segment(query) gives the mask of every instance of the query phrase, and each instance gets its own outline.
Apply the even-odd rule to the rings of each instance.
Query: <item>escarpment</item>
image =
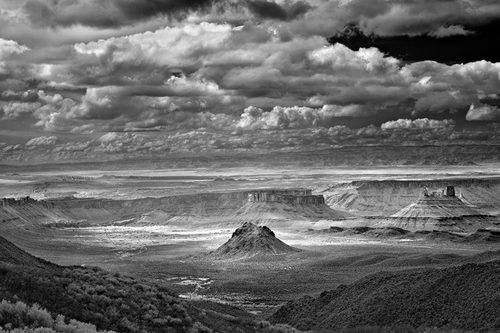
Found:
[[[481,228],[489,227],[493,225],[489,215],[473,206],[462,201],[456,194],[454,186],[447,186],[444,190],[431,192],[426,188],[423,189],[421,196],[417,201],[407,206],[388,218],[389,220],[383,224],[414,231],[417,230],[436,230],[460,232],[473,232]]]
[[[313,195],[312,190],[308,189],[268,189],[264,190],[251,191],[248,195],[248,202],[279,202],[287,204],[296,204],[319,205],[325,205],[325,200],[323,195]]]

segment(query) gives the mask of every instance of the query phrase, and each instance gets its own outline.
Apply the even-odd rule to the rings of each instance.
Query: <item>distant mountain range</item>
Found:
[[[293,149],[279,150],[271,150],[267,149],[240,151],[218,151],[202,152],[194,154],[186,153],[172,153],[144,155],[124,154],[107,155],[96,158],[83,157],[72,159],[64,159],[50,155],[38,155],[18,157],[14,159],[3,158],[0,167],[0,171],[7,172],[14,172],[45,169],[72,170],[88,170],[92,169],[107,170],[118,170],[144,168],[153,169],[171,168],[224,167],[262,167],[285,166],[289,167],[312,166],[377,166],[400,165],[410,166],[447,165],[463,166],[487,163],[500,163],[500,145],[491,143],[481,145],[477,144],[459,145],[390,145],[372,144],[342,145],[317,149],[309,147],[297,147]]]

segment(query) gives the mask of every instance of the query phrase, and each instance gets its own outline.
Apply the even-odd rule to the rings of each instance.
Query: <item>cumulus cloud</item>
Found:
[[[386,122],[381,125],[381,129],[386,130],[391,130],[414,129],[440,129],[454,127],[456,123],[450,119],[440,120],[424,118],[414,119],[415,120],[407,119],[399,119],[394,121],[390,121]]]
[[[282,129],[320,127],[318,126],[327,127],[335,117],[348,117],[357,116],[364,113],[362,106],[356,105],[341,106],[337,105],[326,105],[319,109],[295,106],[293,107],[286,107],[276,106],[271,111],[266,112],[260,108],[252,106],[245,109],[236,126],[242,129],[261,129],[265,130]]]
[[[5,104],[0,104],[0,111],[3,111],[2,119],[14,119],[19,117],[23,114],[31,114],[40,107],[42,107],[40,103],[13,102],[12,102],[9,102]]]
[[[438,38],[442,38],[451,36],[462,35],[462,36],[472,34],[473,32],[466,30],[463,26],[459,25],[451,25],[446,27],[442,26],[437,29],[436,30],[429,33],[430,36]]]
[[[282,0],[214,1],[214,8],[206,1],[147,1],[143,0],[109,1],[63,1],[31,0],[0,12],[0,87],[0,115],[6,122],[34,126],[44,130],[78,135],[107,132],[129,134],[106,143],[100,141],[87,145],[71,144],[64,148],[58,141],[59,152],[91,151],[99,145],[105,151],[174,151],[178,149],[191,149],[198,144],[209,149],[246,149],[277,146],[298,147],[316,142],[327,145],[345,142],[393,142],[423,139],[448,139],[451,131],[457,131],[451,121],[431,118],[449,118],[467,127],[464,119],[500,121],[495,103],[500,89],[500,63],[480,61],[451,65],[434,61],[407,62],[373,47],[348,47],[341,43],[331,45],[324,39],[351,22],[368,36],[422,36],[434,40],[476,32],[473,24],[492,21],[500,11],[498,3],[475,0],[411,1],[317,0],[306,1]],[[149,140],[145,131],[158,131],[158,140]],[[189,15],[174,18],[167,15],[188,10]],[[206,5],[211,8],[206,11],[189,11]],[[456,138],[472,137],[468,134],[455,134]]]
[[[362,48],[357,51],[354,51],[341,44],[337,43],[335,45],[318,49],[311,52],[310,57],[314,64],[329,65],[335,71],[363,71],[373,73],[385,73],[398,70],[399,61],[396,59],[391,57],[387,57],[376,48],[370,48],[366,49]]]
[[[460,110],[467,108],[471,102],[477,99],[477,96],[465,94],[461,94],[460,91],[450,92],[447,91],[443,92],[430,92],[418,98],[415,104],[415,108],[412,114],[414,115],[433,114],[437,114],[447,112],[454,113]]]
[[[29,48],[23,45],[21,45],[17,42],[12,40],[8,40],[0,38],[0,61],[10,56],[23,53],[29,50]]]
[[[152,63],[163,66],[180,67],[193,65],[197,63],[197,58],[202,55],[218,49],[231,36],[232,28],[229,24],[215,24],[203,22],[199,24],[187,24],[180,26],[168,27],[154,31],[86,43],[75,44],[75,51],[81,54],[94,56],[111,63],[127,64]]]
[[[476,105],[472,104],[469,109],[466,115],[466,119],[469,121],[485,121],[500,120],[500,109],[496,106],[491,105],[483,104]]]
[[[42,137],[38,137],[28,140],[25,145],[26,146],[34,147],[39,146],[53,146],[58,140],[59,139],[55,136],[40,136]]]

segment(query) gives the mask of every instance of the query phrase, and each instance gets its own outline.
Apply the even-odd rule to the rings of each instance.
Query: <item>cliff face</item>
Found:
[[[311,220],[344,218],[345,214],[334,211],[324,204],[324,197],[312,195],[311,190],[303,189],[293,189],[289,190],[264,190],[170,196],[158,198],[147,198],[131,200],[93,199],[68,198],[37,201],[32,199],[25,199],[19,200],[9,199],[2,200],[0,206],[0,222],[10,222],[20,225],[28,224],[77,227],[78,226],[120,224],[153,225],[192,226],[197,224],[205,226],[220,226],[235,227],[247,221],[252,221],[259,224],[265,223],[269,220]]]
[[[327,205],[335,209],[347,210],[358,215],[388,217],[409,205],[416,202],[421,196],[422,188],[427,187],[429,191],[440,190],[450,184],[454,185],[456,196],[466,204],[475,206],[490,215],[496,215],[500,213],[498,206],[500,199],[500,179],[496,178],[484,179],[457,179],[443,180],[394,180],[372,181],[357,181],[335,185],[323,191]]]
[[[249,192],[247,202],[236,212],[235,221],[239,221],[243,222],[250,221],[260,225],[265,224],[275,228],[280,228],[289,225],[288,221],[307,221],[330,220],[342,220],[351,216],[346,213],[332,209],[326,205],[323,195],[312,195],[312,191],[308,189],[266,189]]]
[[[148,198],[132,200],[86,199],[69,198],[37,201],[32,199],[26,200],[4,199],[0,205],[0,222],[15,221],[24,223],[49,224],[63,224],[67,223],[74,224],[109,224],[119,221],[141,219],[142,215],[158,210],[162,212],[162,218],[153,222],[160,224],[166,223],[171,219],[203,218],[216,216],[220,218],[233,216],[236,211],[247,202],[247,192],[230,192],[228,193],[211,193],[165,197],[161,198]]]
[[[317,205],[321,205],[325,204],[325,200],[323,195],[312,195],[312,191],[308,189],[294,189],[286,190],[271,189],[265,190],[254,191],[248,194],[248,202],[279,202],[289,204],[298,204]]]
[[[419,200],[405,207],[390,217],[384,224],[409,230],[434,230],[464,232],[472,232],[485,227],[495,227],[493,219],[483,212],[467,204],[455,196],[455,190],[453,186],[447,186],[446,190],[430,192],[425,188]]]

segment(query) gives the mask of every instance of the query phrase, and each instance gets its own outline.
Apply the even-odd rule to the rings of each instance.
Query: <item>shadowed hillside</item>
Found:
[[[39,267],[54,267],[55,265],[48,262],[42,259],[35,257],[24,251],[7,240],[0,236],[0,263],[3,263],[17,265],[21,265]]]
[[[334,290],[324,292],[318,297],[306,297],[287,303],[271,316],[272,322],[289,324],[303,330],[321,330],[368,325],[384,326],[389,325],[405,324],[415,327],[444,327],[471,330],[483,330],[498,331],[500,327],[500,261],[479,264],[471,264],[439,270],[409,271],[393,273],[380,273],[364,278],[353,284],[347,286],[343,285]]]
[[[91,268],[79,267],[60,267],[38,259],[25,252],[0,236],[0,299],[9,301],[0,304],[0,332],[3,326],[24,329],[30,322],[35,329],[39,324],[46,328],[44,332],[71,332],[75,330],[79,332],[94,332],[98,330],[112,330],[118,332],[189,332],[193,333],[228,332],[259,332],[264,333],[295,332],[291,328],[284,326],[273,326],[266,322],[259,322],[250,314],[242,315],[242,311],[238,309],[239,316],[230,315],[236,311],[231,307],[208,302],[199,308],[181,299],[171,291],[165,283],[158,281],[141,280],[115,273],[107,272],[96,267]],[[60,314],[84,323],[73,322],[73,326],[54,322],[61,319],[52,318],[50,312]],[[27,309],[26,304],[38,303],[49,312],[37,308]],[[34,311],[38,311],[41,315],[33,319]],[[10,302],[24,301],[14,306]]]

